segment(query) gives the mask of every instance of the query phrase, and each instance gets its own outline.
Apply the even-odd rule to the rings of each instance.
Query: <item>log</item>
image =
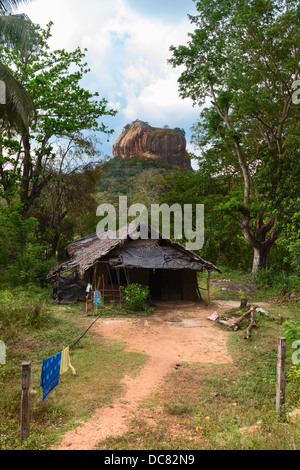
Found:
[[[256,309],[255,305],[253,310],[251,306],[250,321],[250,322],[246,331],[246,335],[245,335],[244,339],[250,339],[251,337],[251,329],[254,327],[258,327],[258,326],[255,321],[255,309]]]
[[[239,327],[240,325],[247,316],[253,312],[253,314],[254,314],[256,307],[256,305],[252,305],[248,311],[246,312],[239,318],[234,322],[234,330],[236,331]]]

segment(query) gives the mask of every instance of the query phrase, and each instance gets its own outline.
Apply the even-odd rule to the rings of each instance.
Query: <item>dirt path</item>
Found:
[[[127,377],[123,378],[125,393],[111,405],[98,409],[88,422],[66,434],[58,450],[93,450],[99,441],[111,436],[119,436],[126,432],[128,422],[143,400],[151,393],[157,391],[163,383],[166,376],[173,371],[177,363],[184,362],[192,362],[224,364],[232,362],[226,346],[229,333],[220,329],[212,322],[206,318],[216,310],[219,314],[230,308],[239,306],[239,302],[216,302],[207,307],[203,303],[185,302],[180,303],[162,302],[156,307],[154,315],[148,318],[122,319],[100,319],[93,328],[94,334],[109,338],[125,341],[127,345],[126,351],[136,351],[145,353],[149,355],[149,359],[137,377]]]

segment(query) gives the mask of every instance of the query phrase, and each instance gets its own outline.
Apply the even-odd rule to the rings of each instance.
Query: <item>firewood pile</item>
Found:
[[[262,312],[265,316],[273,320],[282,322],[282,317],[278,316],[279,317],[274,317],[270,315],[265,311],[257,306],[258,305],[252,304],[249,308],[245,313],[238,317],[235,315],[228,318],[219,318],[216,312],[207,318],[223,326],[234,330],[235,331],[239,330],[246,320],[250,320],[246,329],[244,339],[251,339],[251,330],[254,328],[258,328],[255,318],[256,313]]]

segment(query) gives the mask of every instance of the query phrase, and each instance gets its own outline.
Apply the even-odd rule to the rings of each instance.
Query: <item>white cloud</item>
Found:
[[[49,3],[42,0],[30,2],[25,11],[34,22],[45,26],[51,19],[54,23],[51,44],[52,48],[64,48],[71,51],[78,46],[88,49],[87,60],[91,71],[84,79],[84,85],[92,91],[99,91],[100,95],[105,97],[113,108],[118,110],[118,114],[113,120],[112,128],[118,129],[137,118],[145,120],[154,126],[168,125],[182,127],[188,130],[196,119],[197,113],[190,100],[183,100],[179,97],[177,81],[179,71],[166,62],[171,55],[169,49],[172,44],[176,45],[187,43],[187,33],[192,29],[186,15],[192,12],[193,0],[176,0],[177,13],[173,15],[161,14],[159,9],[151,8],[152,14],[148,15],[150,8],[147,2],[141,3],[125,0],[84,0],[53,0]],[[181,17],[178,12],[184,10],[186,3],[186,14]]]
[[[178,86],[177,82],[178,74],[170,71],[165,73],[165,75],[156,77],[148,86],[144,86],[139,94],[135,94],[133,89],[131,92],[131,99],[124,111],[125,116],[129,118],[139,115],[145,110],[155,119],[160,121],[163,116],[174,121],[175,116],[177,112],[178,126],[183,115],[191,114],[192,102],[189,100],[182,100],[178,99]]]

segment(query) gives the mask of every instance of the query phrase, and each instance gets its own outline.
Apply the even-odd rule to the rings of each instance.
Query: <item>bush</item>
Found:
[[[299,345],[296,343],[300,341],[300,321],[288,321],[284,323],[283,335],[286,337],[288,349],[288,353],[289,359],[288,364],[290,364],[288,368],[288,378],[292,381],[299,383],[300,375],[299,352],[296,350],[299,350]],[[296,362],[293,361],[294,354]]]
[[[145,302],[150,293],[148,286],[143,286],[139,284],[130,284],[125,287],[121,287],[122,294],[125,301],[129,309],[136,311],[142,311],[146,310]]]
[[[254,283],[261,286],[276,287],[280,290],[283,295],[291,291],[298,292],[300,291],[300,279],[297,275],[291,274],[286,273],[288,272],[283,271],[279,271],[274,269],[266,270],[261,270],[255,274],[253,279]]]
[[[7,341],[17,334],[17,332],[25,328],[34,329],[38,329],[43,328],[48,325],[52,318],[42,297],[42,294],[37,294],[34,290],[34,286],[27,286],[26,290],[22,288],[17,288],[11,291],[7,290],[0,290],[0,336]]]

